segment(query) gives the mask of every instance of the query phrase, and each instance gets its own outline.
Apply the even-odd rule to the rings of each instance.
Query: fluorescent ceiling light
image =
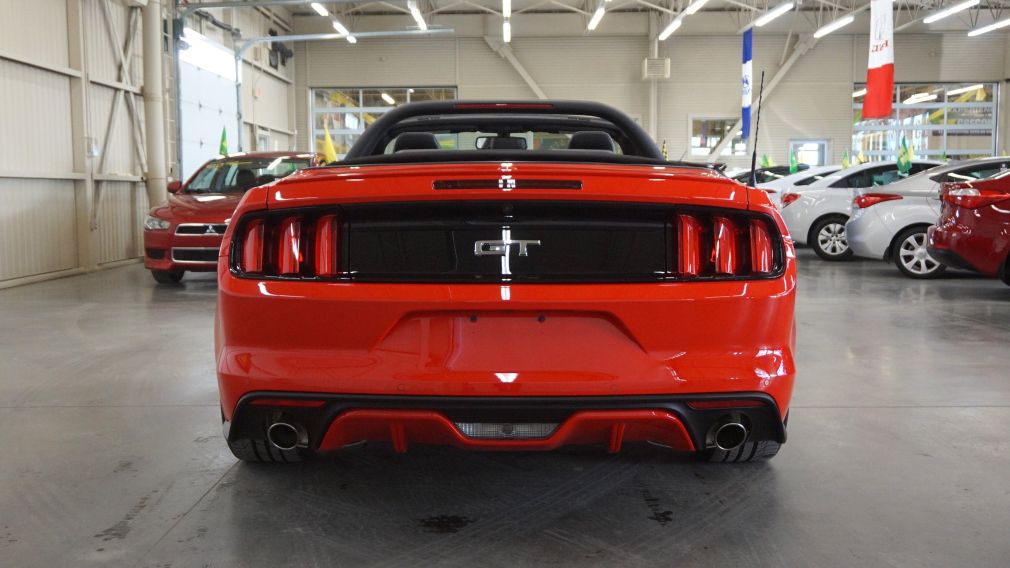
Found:
[[[346,36],[351,35],[349,31],[342,23],[335,19],[332,20],[332,25],[335,30],[342,35]]]
[[[350,43],[352,44],[356,44],[357,42],[357,38],[352,35],[347,35],[345,39]]]
[[[984,85],[980,84],[977,84],[969,86],[963,87],[947,91],[948,96],[961,94],[974,91],[980,90],[984,88]]]
[[[974,37],[999,29],[1010,26],[1010,18],[1008,18],[980,28],[969,31],[967,35],[970,37]]]
[[[978,5],[981,0],[969,0],[959,3],[937,12],[924,18],[923,22],[927,24],[931,24],[954,14]]]
[[[502,13],[505,18],[509,18],[511,16],[512,8],[512,4],[511,0],[502,0]]]
[[[605,9],[601,4],[597,9],[592,16],[588,24],[587,29],[591,31],[596,29],[605,14]]]
[[[328,11],[321,3],[317,2],[312,2],[310,5],[313,10],[315,10],[318,15],[325,17],[329,15]]]
[[[823,26],[813,33],[814,38],[821,38],[841,28],[850,24],[854,21],[854,16],[850,14]]]
[[[682,24],[682,19],[678,17],[672,20],[662,31],[658,36],[657,40],[664,41],[678,29]]]
[[[510,21],[506,20],[503,24],[502,30],[503,42],[508,43],[511,41],[511,26]]]
[[[908,98],[903,101],[903,104],[913,104],[935,100],[938,98],[938,94],[918,93]]]
[[[380,96],[385,102],[391,105],[395,105],[396,103],[395,99],[387,93],[385,92],[381,92]]]
[[[775,19],[793,9],[795,4],[791,0],[783,3],[759,17],[754,23],[754,27],[761,27],[769,23]]]
[[[867,91],[867,89],[863,88],[852,93],[852,98],[857,98],[866,95]]]
[[[419,9],[416,4],[412,2],[409,5],[410,14],[414,19],[418,26],[420,30],[425,31],[429,28],[428,27]]]
[[[709,0],[693,0],[683,12],[687,15],[692,15],[699,11]]]

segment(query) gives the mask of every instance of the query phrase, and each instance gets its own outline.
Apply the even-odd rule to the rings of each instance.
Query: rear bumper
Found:
[[[871,208],[865,209],[855,209],[853,215],[846,224],[846,239],[850,248],[856,256],[879,260],[884,259],[894,235],[876,211]]]
[[[972,243],[967,243],[956,226],[949,224],[933,226],[928,229],[927,250],[932,257],[948,266],[973,271],[992,276],[996,275],[999,266],[988,266],[984,257],[980,258],[977,249],[972,247]]]
[[[773,440],[785,443],[785,431],[779,410],[772,398],[764,393],[746,393],[732,395],[689,395],[674,397],[443,397],[357,396],[304,393],[263,392],[251,393],[240,400],[231,422],[226,424],[226,437],[231,440],[264,437],[270,424],[281,421],[305,430],[305,447],[314,450],[333,450],[361,441],[390,442],[396,451],[404,452],[411,443],[448,445],[466,449],[532,451],[550,450],[565,445],[605,445],[610,452],[619,451],[624,442],[656,442],[680,451],[694,451],[713,446],[712,433],[717,426],[730,420],[739,421],[749,429],[748,440]],[[503,434],[476,437],[463,434],[460,424],[501,425]],[[531,438],[512,434],[511,428],[526,424],[550,424],[549,434]],[[729,399],[750,402],[750,407],[693,409],[696,403],[731,403]]]

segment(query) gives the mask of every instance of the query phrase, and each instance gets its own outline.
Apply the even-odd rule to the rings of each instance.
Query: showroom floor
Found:
[[[929,283],[900,278],[893,266],[877,262],[825,264],[801,250],[797,389],[790,424],[790,441],[769,464],[728,466],[700,464],[644,447],[616,456],[583,449],[547,454],[485,454],[416,446],[402,457],[379,445],[361,446],[306,464],[281,467],[237,464],[221,440],[212,354],[213,277],[188,278],[182,288],[157,288],[139,264],[0,292],[0,566],[436,566],[616,565],[625,566],[1006,566],[1010,548],[1010,353],[1010,289],[995,281],[957,275]]]

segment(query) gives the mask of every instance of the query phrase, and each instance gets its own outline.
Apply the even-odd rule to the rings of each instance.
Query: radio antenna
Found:
[[[755,129],[752,150],[752,159],[749,183],[750,187],[756,187],[757,183],[756,176],[757,152],[757,146],[759,138],[759,133],[761,110],[763,97],[764,75],[764,70],[761,74],[758,103],[755,124]]]

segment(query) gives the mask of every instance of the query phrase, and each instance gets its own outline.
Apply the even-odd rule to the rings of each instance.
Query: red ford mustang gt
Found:
[[[178,283],[186,271],[215,271],[223,235],[235,209],[244,192],[253,187],[287,175],[294,171],[319,163],[317,155],[291,152],[258,152],[232,155],[207,162],[184,185],[177,181],[169,185],[170,195],[166,203],[153,207],[146,218],[144,236],[145,250],[144,263],[158,283],[167,284]]]
[[[616,453],[625,442],[650,442],[718,461],[749,461],[772,457],[786,439],[785,420],[793,385],[795,256],[781,219],[763,191],[747,188],[706,167],[666,162],[643,130],[621,112],[592,102],[431,102],[399,106],[371,124],[341,163],[303,171],[245,194],[220,250],[216,354],[225,436],[234,454],[242,460],[284,462],[365,440],[389,442],[400,453],[413,444],[444,444],[480,450],[548,450],[567,444],[599,444]]]
[[[972,270],[987,275],[1000,277],[1003,282],[1010,285],[1010,174],[1001,174],[988,179],[964,183],[946,183],[942,190],[942,206],[940,218],[935,226],[929,229],[928,251],[931,255],[949,265]]]

